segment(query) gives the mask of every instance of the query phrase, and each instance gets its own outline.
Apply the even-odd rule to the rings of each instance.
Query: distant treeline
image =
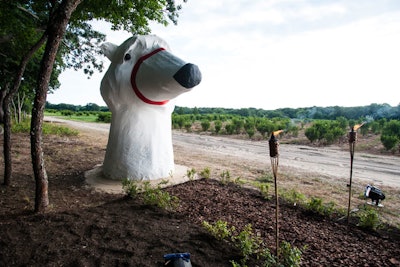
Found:
[[[224,114],[237,115],[245,117],[279,118],[302,119],[321,119],[334,120],[339,117],[356,120],[364,117],[366,120],[393,119],[400,120],[400,105],[393,107],[388,104],[371,104],[367,106],[347,107],[334,106],[330,107],[317,107],[317,106],[302,108],[282,108],[274,110],[268,110],[252,108],[243,108],[239,109],[225,108],[214,108],[196,107],[192,108],[177,106],[175,108],[174,113],[182,115],[185,114]],[[46,109],[61,110],[69,110],[77,112],[82,111],[109,111],[108,107],[104,106],[100,106],[94,103],[89,103],[85,106],[68,104],[52,104],[46,101]]]
[[[94,103],[89,103],[84,106],[78,105],[67,104],[63,103],[57,104],[52,104],[48,102],[46,102],[45,109],[50,109],[60,111],[67,111],[65,110],[76,112],[84,112],[89,111],[87,112],[96,111],[109,111],[108,107],[104,106],[100,106]]]
[[[192,108],[176,106],[174,113],[179,114],[226,114],[237,115],[245,117],[285,118],[296,119],[321,119],[334,120],[339,117],[356,120],[362,118],[377,120],[384,118],[389,119],[400,119],[400,105],[393,107],[387,104],[372,104],[367,106],[349,107],[331,106],[333,107],[318,107],[316,106],[304,108],[282,108],[274,110],[268,110],[252,108],[231,109],[225,108]]]

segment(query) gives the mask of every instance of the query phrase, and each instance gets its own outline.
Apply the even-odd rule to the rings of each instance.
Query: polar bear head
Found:
[[[181,94],[187,92],[200,83],[201,79],[201,74],[198,67],[193,64],[185,62],[172,54],[168,44],[162,39],[155,35],[147,35],[143,36],[134,36],[128,39],[119,46],[111,43],[106,43],[102,45],[103,52],[111,62],[111,64],[101,83],[101,93],[104,100],[113,113],[121,106],[144,105],[149,105],[160,106],[167,105],[169,101]]]

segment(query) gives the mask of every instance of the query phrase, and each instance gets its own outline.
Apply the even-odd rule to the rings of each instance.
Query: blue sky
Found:
[[[189,107],[262,108],[266,110],[289,107],[294,108],[316,106],[362,106],[374,103],[387,103],[393,106],[400,104],[400,0],[339,0],[335,1],[299,0],[227,0],[211,1],[189,0],[183,6],[177,26],[171,24],[167,27],[152,23],[152,32],[160,36],[168,42],[173,52],[184,60],[198,65],[202,71],[203,79],[199,86],[177,98],[177,105]],[[100,82],[104,72],[95,74],[90,80],[80,71],[68,70],[61,75],[61,88],[47,98],[50,103],[68,103],[78,105],[93,103],[106,106],[100,95]],[[111,32],[109,26],[103,23],[97,23],[97,29],[107,34],[107,41],[120,44],[131,35],[126,32]],[[110,62],[104,57],[106,69]]]

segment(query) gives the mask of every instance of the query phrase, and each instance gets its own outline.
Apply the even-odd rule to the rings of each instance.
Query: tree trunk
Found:
[[[44,110],[50,78],[58,49],[64,35],[72,13],[82,0],[64,0],[50,17],[47,30],[48,37],[43,57],[41,62],[35,97],[32,111],[31,128],[31,152],[33,169],[36,183],[35,212],[44,212],[49,204],[48,193],[48,179],[45,167],[44,156],[42,146],[42,127],[44,114]]]
[[[9,186],[8,185],[10,184],[11,162],[11,142],[7,142],[7,140],[10,140],[11,131],[10,127],[7,127],[7,125],[10,125],[10,110],[6,108],[7,104],[6,97],[4,97],[2,108],[3,112],[2,117],[3,115],[2,119],[4,126],[4,133],[3,131],[4,137],[3,149],[4,161],[5,164],[4,169],[4,178],[3,185]],[[4,91],[5,96],[6,96],[9,89],[9,84],[6,84]]]
[[[12,168],[11,145],[11,114],[10,105],[14,95],[18,91],[25,69],[27,64],[36,51],[43,45],[47,37],[44,34],[37,42],[26,54],[22,59],[20,63],[18,71],[14,79],[13,86],[7,93],[4,99],[3,107],[4,113],[4,147],[3,151],[5,164],[4,171],[4,185],[9,185],[11,181]]]

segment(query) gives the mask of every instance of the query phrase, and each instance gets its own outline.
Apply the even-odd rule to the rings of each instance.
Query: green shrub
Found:
[[[235,227],[228,227],[228,223],[221,220],[219,220],[213,224],[208,223],[207,221],[203,221],[202,224],[203,227],[214,237],[218,240],[221,240],[230,239],[234,230],[235,230]]]
[[[99,112],[97,115],[97,121],[100,122],[107,123],[111,123],[112,113],[110,112]]]
[[[233,242],[233,245],[239,249],[242,257],[240,263],[232,260],[231,263],[233,267],[247,267],[247,262],[251,259],[257,263],[257,266],[285,267],[290,266],[296,267],[300,266],[302,251],[297,248],[292,248],[291,244],[285,241],[281,241],[279,248],[279,260],[272,254],[260,237],[253,230],[251,224],[247,224],[242,231],[238,232],[236,231],[235,227],[229,227],[226,221],[219,220],[213,224],[203,221],[202,224],[205,229],[218,240],[224,240]]]
[[[233,237],[233,240],[238,248],[239,248],[243,257],[243,263],[245,263],[252,255],[260,253],[260,249],[263,245],[262,239],[253,232],[252,226],[251,224],[247,224],[244,228],[238,235]]]
[[[210,121],[208,120],[202,120],[201,123],[202,131],[207,132],[210,127]]]
[[[286,192],[281,192],[281,197],[290,203],[294,204],[292,205],[303,204],[306,200],[306,196],[303,194],[293,189],[290,190]]]
[[[358,226],[362,228],[372,230],[376,230],[380,224],[379,216],[377,211],[373,208],[366,206],[365,207],[359,214],[359,221]]]
[[[139,193],[141,189],[139,187],[137,182],[136,181],[125,178],[122,182],[122,187],[125,192],[128,196],[132,198],[136,198],[138,193]]]
[[[168,210],[175,210],[179,204],[179,200],[176,196],[172,196],[167,192],[163,191],[160,186],[162,182],[158,185],[154,187],[148,181],[144,182],[139,182],[132,180],[124,179],[122,183],[123,189],[127,194],[129,196],[133,198],[140,196],[143,198],[143,202],[147,205],[152,205]]]
[[[190,121],[185,121],[184,124],[184,128],[185,128],[187,132],[191,132],[192,122]]]
[[[279,266],[288,266],[295,267],[300,266],[302,254],[301,250],[295,247],[293,248],[290,243],[286,242],[287,241],[283,241],[280,243],[279,254]]]
[[[331,202],[324,204],[321,198],[313,197],[311,197],[311,198],[306,204],[307,209],[312,212],[317,214],[324,215],[331,215],[334,210],[335,206],[336,205],[332,202]]]
[[[215,133],[217,134],[221,131],[222,127],[222,122],[220,120],[216,120],[214,123],[214,125]]]

